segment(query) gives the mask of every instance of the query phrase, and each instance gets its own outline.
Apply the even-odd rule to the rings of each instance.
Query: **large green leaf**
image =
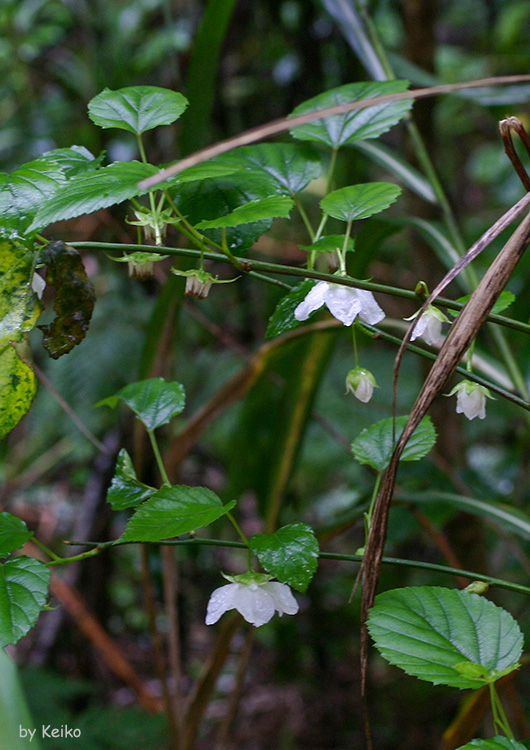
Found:
[[[0,647],[15,643],[30,630],[36,622],[38,617],[46,602],[51,570],[45,564],[33,558],[24,556],[18,556],[0,565]]]
[[[368,628],[378,650],[390,663],[399,667],[409,674],[436,684],[443,684],[459,688],[477,688],[517,668],[523,645],[523,638],[517,623],[509,613],[483,597],[473,593],[438,587],[425,586],[390,590],[377,596],[368,620]]]
[[[120,399],[126,403],[143,423],[147,429],[152,430],[170,422],[173,417],[182,412],[185,406],[185,395],[183,386],[176,382],[166,382],[163,378],[159,377],[141,381],[127,385],[115,394],[99,402],[97,406],[106,405],[114,409]]]
[[[252,537],[249,544],[250,548],[258,558],[264,569],[283,582],[304,593],[317,568],[318,562],[319,547],[318,542],[311,527],[303,523],[294,523],[283,527],[270,534],[259,534]]]
[[[0,439],[9,433],[18,423],[28,410],[36,391],[36,379],[32,369],[27,363],[31,356],[29,348],[25,341],[25,334],[33,328],[40,311],[31,287],[35,264],[35,252],[16,240],[0,240]]]
[[[7,512],[0,512],[0,558],[5,557],[11,552],[20,548],[33,536],[33,532],[28,531],[26,524],[19,518]]]
[[[280,300],[269,320],[264,338],[269,339],[282,334],[290,330],[305,324],[305,322],[297,321],[294,316],[294,312],[296,308],[305,298],[314,284],[313,279],[306,279],[294,287]]]
[[[51,323],[38,326],[43,332],[43,345],[52,358],[56,359],[67,353],[84,338],[89,326],[95,302],[95,294],[93,286],[89,280],[82,260],[78,252],[59,241],[49,244],[41,251],[40,260],[46,264],[46,283],[55,288],[54,309],[57,315]]]
[[[93,171],[99,168],[104,156],[104,151],[96,158],[89,150],[82,146],[74,145],[70,147],[55,149],[44,153],[41,159],[57,164],[68,178],[81,173]]]
[[[235,500],[223,506],[219,497],[212,491],[203,487],[174,486],[161,488],[138,508],[128,523],[120,541],[154,542],[182,535],[191,532],[196,529],[210,524],[225,514],[235,506]]]
[[[348,221],[365,219],[388,208],[402,192],[399,186],[389,183],[375,183],[360,184],[339,189],[330,193],[321,200],[320,206],[323,211],[333,217],[343,221]]]
[[[412,106],[412,99],[379,104],[356,111],[317,120],[292,129],[291,134],[298,139],[320,142],[334,148],[360,140],[375,138],[387,131],[404,117]],[[388,94],[406,91],[408,87],[408,81],[389,81],[365,82],[344,85],[319,95],[296,107],[291,116],[299,115],[354,101],[358,101]]]
[[[378,471],[383,471],[389,464],[395,445],[393,441],[393,418],[388,418],[378,422],[363,430],[357,438],[352,442],[352,451],[355,458],[362,464],[367,464]],[[429,416],[425,416],[409,440],[401,456],[399,461],[414,461],[423,458],[432,448],[436,441],[436,432]],[[395,438],[397,442],[406,424],[408,417],[403,415],[395,420]]]
[[[66,179],[60,166],[44,158],[36,160],[21,166],[12,173],[0,173],[0,228],[5,237],[6,233],[16,232],[21,235],[28,231],[28,227],[39,208],[62,186],[66,183]]]
[[[320,176],[322,169],[321,159],[317,152],[311,147],[305,144],[279,143],[268,143],[242,147],[216,158],[215,163],[237,166],[253,172],[263,172],[271,176],[277,182],[279,191],[294,195],[304,189],[310,181]]]
[[[277,182],[268,174],[246,173],[242,170],[224,178],[209,179],[176,185],[172,190],[179,208],[191,224],[195,225],[204,220],[215,220],[230,213],[239,206],[243,206],[251,201],[277,195]],[[240,252],[252,246],[271,226],[272,218],[234,227],[229,227],[226,231],[228,247],[235,252]],[[204,233],[219,244],[222,240],[222,229],[205,229]]]
[[[456,750],[526,750],[528,745],[506,737],[499,736],[489,739],[475,739],[463,746],[461,746]]]
[[[199,229],[209,229],[225,227],[233,227],[274,218],[287,218],[294,204],[293,200],[287,196],[271,196],[264,198],[251,201],[244,205],[239,206],[230,213],[216,219],[210,220],[203,220],[195,226]]]
[[[134,507],[153,495],[157,490],[141,482],[137,479],[131,459],[129,455],[125,449],[121,449],[119,453],[114,476],[107,494],[107,500],[115,511],[119,511],[130,507]]]
[[[128,162],[117,162],[96,171],[78,174],[60,186],[49,199],[42,202],[28,231],[38,231],[54,222],[75,217],[117,204],[147,192],[138,188],[138,182],[158,172],[155,166],[132,160]]]
[[[89,102],[88,107],[89,116],[94,123],[103,128],[118,128],[139,135],[158,126],[170,124],[177,120],[187,107],[188,101],[182,94],[164,88],[153,86],[135,86],[123,88],[115,91],[106,88]]]
[[[158,185],[159,189],[166,186],[170,187],[179,183],[199,181],[206,179],[224,177],[239,171],[243,168],[236,164],[225,163],[215,160],[210,160],[198,164],[179,173]]]

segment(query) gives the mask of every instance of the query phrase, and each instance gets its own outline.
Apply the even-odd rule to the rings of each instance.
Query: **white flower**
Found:
[[[185,296],[194,297],[198,299],[205,299],[208,295],[212,284],[217,284],[230,283],[237,280],[237,278],[225,280],[220,280],[208,272],[201,269],[196,269],[185,271],[181,271],[172,267],[171,272],[176,275],[186,277]]]
[[[442,312],[432,305],[429,305],[426,310],[422,313],[420,318],[416,324],[410,339],[412,341],[421,336],[429,345],[439,345],[443,338],[441,333],[442,329],[442,324],[450,321]],[[418,312],[409,318],[404,320],[414,320],[419,314]]]
[[[361,367],[356,367],[349,371],[346,378],[346,384],[347,392],[352,391],[355,396],[362,402],[365,403],[369,402],[373,394],[374,387],[378,387],[375,378],[371,372]]]
[[[32,279],[31,286],[33,291],[37,296],[40,300],[42,298],[44,290],[46,286],[45,280],[38,274],[34,272]]]
[[[477,417],[484,420],[485,415],[486,398],[493,398],[487,388],[471,381],[467,380],[463,380],[453,388],[449,395],[457,394],[457,401],[456,412],[464,414],[467,418],[471,420]]]
[[[280,614],[295,614],[299,607],[288,585],[279,582],[271,581],[269,575],[250,573],[237,576],[224,576],[233,582],[217,589],[213,592],[208,603],[206,621],[207,625],[215,624],[226,611],[235,609],[243,616],[246,621],[258,627],[268,622],[277,610]]]
[[[351,326],[357,315],[368,324],[374,325],[384,318],[385,314],[375,300],[371,292],[324,281],[320,281],[311,289],[303,301],[296,307],[294,314],[295,320],[303,321],[307,319],[311,313],[325,304],[332,315],[346,326]]]

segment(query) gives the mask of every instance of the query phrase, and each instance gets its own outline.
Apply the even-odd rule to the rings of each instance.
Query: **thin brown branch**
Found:
[[[526,147],[530,155],[530,141],[526,132],[521,122],[517,117],[512,116],[499,121],[499,129],[506,153],[510,160],[526,191],[530,191],[530,178],[515,149],[512,138],[511,129],[518,133]]]
[[[159,183],[178,173],[195,165],[238,147],[248,145],[318,119],[360,110],[371,106],[409,99],[417,99],[469,89],[521,83],[530,81],[530,74],[523,75],[495,77],[454,84],[446,84],[399,93],[391,94],[338,105],[298,116],[282,118],[251,129],[233,138],[225,140],[196,152],[154,175],[140,182],[139,186],[142,190],[153,187]]]
[[[506,284],[530,241],[530,214],[527,214],[491,265],[454,323],[422,387],[392,456],[388,469],[385,473],[377,499],[362,568],[363,597],[362,602],[362,622],[366,623],[369,609],[373,604],[386,537],[390,505],[396,480],[400,457],[409,439],[434,400],[453,373],[462,357],[477,334]],[[364,625],[361,634],[361,658],[362,688],[365,693],[368,650],[368,633]]]

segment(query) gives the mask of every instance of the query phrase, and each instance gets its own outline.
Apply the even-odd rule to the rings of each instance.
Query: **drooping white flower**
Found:
[[[434,305],[429,305],[425,311],[421,315],[415,326],[410,339],[412,341],[421,336],[429,345],[439,345],[443,339],[442,334],[442,324],[445,322],[450,323],[449,319],[439,310]],[[414,319],[419,315],[419,311],[412,316],[404,319],[409,321]]]
[[[44,290],[46,286],[45,280],[38,274],[34,272],[32,279],[31,286],[33,291],[37,296],[40,300],[42,298]]]
[[[205,623],[209,625],[216,623],[225,612],[235,609],[243,616],[246,621],[258,627],[268,622],[277,610],[279,614],[295,614],[299,607],[288,585],[275,581],[271,581],[271,576],[264,574],[250,573],[236,576],[223,576],[232,582],[215,590],[212,594],[208,603]]]
[[[348,372],[346,379],[346,384],[347,392],[351,390],[357,399],[364,403],[369,402],[373,394],[374,387],[378,387],[375,379],[372,373],[364,368],[356,367]]]
[[[312,288],[301,303],[295,309],[294,314],[295,320],[303,321],[307,319],[311,313],[325,305],[333,316],[347,326],[351,326],[357,316],[367,323],[373,325],[381,321],[385,316],[384,311],[380,308],[371,292],[324,281],[320,281]]]
[[[218,284],[231,283],[239,277],[233,279],[221,280],[206,271],[201,269],[196,269],[183,271],[173,268],[170,271],[176,275],[186,277],[185,295],[199,299],[205,299],[208,295],[212,284]]]
[[[477,417],[484,419],[486,415],[485,411],[486,403],[486,398],[492,399],[491,393],[487,388],[469,380],[463,380],[453,388],[449,396],[457,394],[457,401],[456,412],[464,414],[467,418],[471,420]]]

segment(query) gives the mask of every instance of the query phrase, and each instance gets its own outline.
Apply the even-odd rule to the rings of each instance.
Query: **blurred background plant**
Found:
[[[417,86],[529,71],[530,8],[525,0],[453,0],[423,3],[412,0],[91,0],[4,0],[0,6],[1,113],[0,168],[6,172],[50,149],[79,144],[114,160],[137,158],[135,139],[93,126],[86,116],[87,102],[103,89],[150,83],[182,91],[191,101],[177,128],[160,128],[146,140],[150,161],[166,164],[207,144],[287,114],[303,100],[344,83],[397,76]],[[105,508],[105,494],[118,447],[133,444],[133,422],[93,405],[128,382],[152,374],[165,374],[185,384],[188,408],[165,437],[168,445],[189,419],[243,368],[262,343],[266,323],[283,291],[247,278],[215,289],[207,300],[175,302],[184,284],[159,263],[156,278],[143,282],[125,279],[124,267],[88,250],[82,255],[99,297],[87,340],[62,360],[36,360],[54,388],[107,450],[100,454],[43,384],[28,416],[0,448],[1,496],[4,507],[25,519],[52,549],[63,539],[111,539],[122,529]],[[311,352],[306,342],[293,342],[269,358],[263,373],[245,393],[232,386],[226,404],[200,433],[178,471],[183,482],[208,485],[224,498],[238,496],[245,529],[262,531],[264,506],[277,492],[284,524],[303,517],[317,529],[325,550],[352,553],[362,542],[362,515],[372,490],[373,474],[352,460],[348,444],[368,425],[391,414],[391,376],[395,345],[358,338],[362,362],[380,386],[367,406],[345,395],[344,377],[353,364],[349,341],[330,333],[300,422],[292,412],[293,398]],[[336,185],[397,177],[390,159],[425,170],[418,145],[422,138],[444,190],[407,191],[401,214],[367,222],[358,235],[353,275],[413,289],[420,277],[431,287],[461,251],[523,194],[498,137],[498,120],[510,113],[528,124],[530,87],[519,86],[431,99],[414,105],[415,130],[398,127],[381,140],[386,150],[342,149],[336,168]],[[63,608],[43,614],[37,628],[14,648],[30,709],[36,723],[70,723],[83,728],[82,748],[163,748],[163,720],[145,694],[160,695],[141,591],[141,567],[133,549],[124,548],[69,570],[55,596]],[[299,616],[274,622],[257,631],[247,672],[239,672],[245,650],[243,635],[236,636],[218,682],[196,747],[336,749],[361,746],[363,736],[357,653],[358,603],[347,604],[357,567],[325,561],[304,598]],[[445,400],[432,411],[440,438],[425,467],[409,464],[400,475],[404,495],[391,514],[388,554],[452,564],[524,582],[529,575],[528,539],[497,521],[480,520],[465,498],[486,500],[497,509],[507,504],[525,520],[528,509],[528,425],[520,410],[499,400],[489,403],[487,420],[464,425]],[[377,748],[426,748],[448,728],[457,711],[459,695],[406,678],[375,655],[371,667],[373,724]],[[217,571],[239,572],[237,554],[196,548],[179,553],[181,632],[186,673],[197,676],[215,638],[203,623],[208,593],[219,584]],[[136,235],[120,206],[56,226],[54,238],[135,243]],[[302,222],[275,226],[253,249],[261,257],[284,263],[304,260],[298,246],[308,241]],[[528,675],[525,670],[505,686],[510,709],[521,731],[528,737]],[[423,367],[410,355],[400,382],[398,412],[406,413],[421,383]],[[380,587],[427,583],[449,584],[446,576],[386,567]],[[524,258],[508,288],[517,296],[509,315],[526,321],[530,259]],[[493,597],[517,616],[525,633],[530,631],[528,601],[497,591]],[[506,335],[526,382],[530,368],[530,344],[522,334]],[[380,297],[388,315],[398,320],[415,312],[415,306]],[[432,487],[462,498],[458,502],[418,501]],[[149,557],[157,598],[164,587],[158,554]],[[476,263],[479,276],[506,238],[502,236]],[[489,721],[475,705],[465,712],[475,731]],[[458,746],[454,726],[447,731],[439,750]],[[507,378],[501,364],[478,351],[495,374]],[[124,674],[116,666],[119,653],[135,672]],[[470,291],[465,280],[452,288],[456,298]],[[44,745],[53,750],[70,746],[60,738]],[[160,610],[157,624],[164,635],[169,627]],[[101,651],[105,633],[112,637],[110,651]],[[317,197],[324,190],[317,180],[310,188]],[[285,460],[289,439],[298,448]],[[68,597],[79,591],[80,609]],[[283,470],[283,485],[270,488]]]

